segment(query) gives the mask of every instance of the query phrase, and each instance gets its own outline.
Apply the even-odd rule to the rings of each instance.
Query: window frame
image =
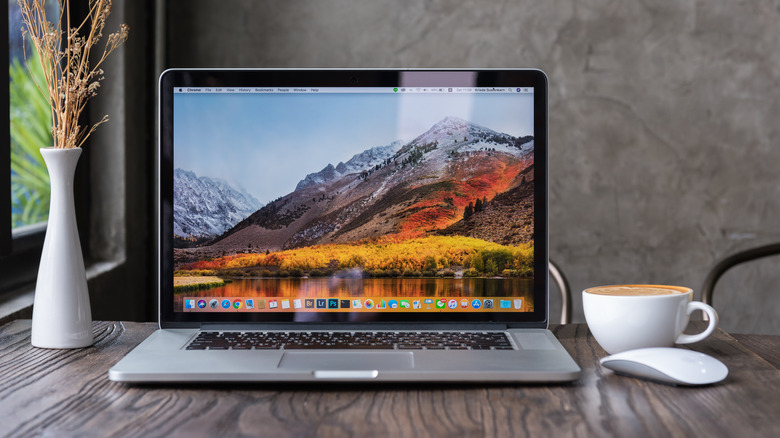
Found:
[[[10,94],[8,87],[2,87],[2,93],[0,93],[0,101],[9,103],[2,106],[2,110],[0,110],[0,120],[9,120],[8,124],[0,124],[0,138],[4,138],[2,150],[0,154],[0,168],[9,170],[6,177],[2,178],[0,182],[0,193],[4,193],[8,194],[8,202],[0,202],[0,258],[7,256],[12,252],[13,239],[12,238],[11,208],[10,193],[11,189],[10,164],[10,104],[9,100]],[[7,8],[4,13],[4,19],[0,19],[2,27],[0,30],[5,41],[4,47],[4,60],[8,60],[10,50],[8,37],[9,29],[8,19],[9,19]],[[6,66],[0,74],[0,80],[3,83],[9,83],[8,63]]]

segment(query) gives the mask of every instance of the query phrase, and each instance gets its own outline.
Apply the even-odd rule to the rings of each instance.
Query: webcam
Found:
[[[357,76],[351,76],[350,79],[350,83],[355,84],[356,84],[360,81],[359,80]]]

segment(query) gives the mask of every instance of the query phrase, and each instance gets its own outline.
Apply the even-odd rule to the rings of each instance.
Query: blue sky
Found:
[[[335,165],[371,147],[387,145],[396,140],[410,141],[447,116],[455,116],[513,136],[533,135],[533,94],[392,94],[386,93],[316,94],[214,94],[181,93],[174,95],[174,167],[193,171],[199,176],[224,179],[233,185],[242,187],[263,203],[290,193],[307,174],[319,171],[330,163]]]

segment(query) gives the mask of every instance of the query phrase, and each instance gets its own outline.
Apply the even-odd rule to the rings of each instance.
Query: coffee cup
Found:
[[[614,285],[589,288],[582,292],[584,314],[591,333],[604,350],[611,354],[634,349],[656,347],[669,347],[675,344],[687,344],[701,341],[711,334],[717,326],[718,318],[716,311],[709,305],[696,301],[692,301],[693,291],[689,288],[677,286],[657,285]],[[709,325],[703,332],[693,335],[683,334],[691,315],[696,310],[701,310],[709,316]]]

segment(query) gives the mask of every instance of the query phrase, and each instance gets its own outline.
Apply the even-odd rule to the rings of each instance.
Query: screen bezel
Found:
[[[510,327],[523,327],[546,328],[548,323],[548,199],[547,195],[548,115],[548,91],[546,74],[536,69],[455,70],[423,70],[401,69],[368,70],[230,69],[171,69],[162,73],[159,82],[159,164],[158,169],[159,193],[158,253],[159,261],[159,320],[161,328],[198,328],[204,323],[258,323],[269,324],[292,323],[295,312],[175,312],[173,308],[173,131],[173,91],[175,87],[389,87],[397,86],[476,87],[534,87],[534,312],[529,312],[400,312],[371,312],[376,319],[367,324],[392,323],[397,326],[416,325],[440,326],[481,323],[500,324]],[[365,326],[365,321],[355,323],[348,321],[350,312],[321,312],[322,320],[312,323],[294,322],[303,326],[333,323],[344,329],[353,324]]]

